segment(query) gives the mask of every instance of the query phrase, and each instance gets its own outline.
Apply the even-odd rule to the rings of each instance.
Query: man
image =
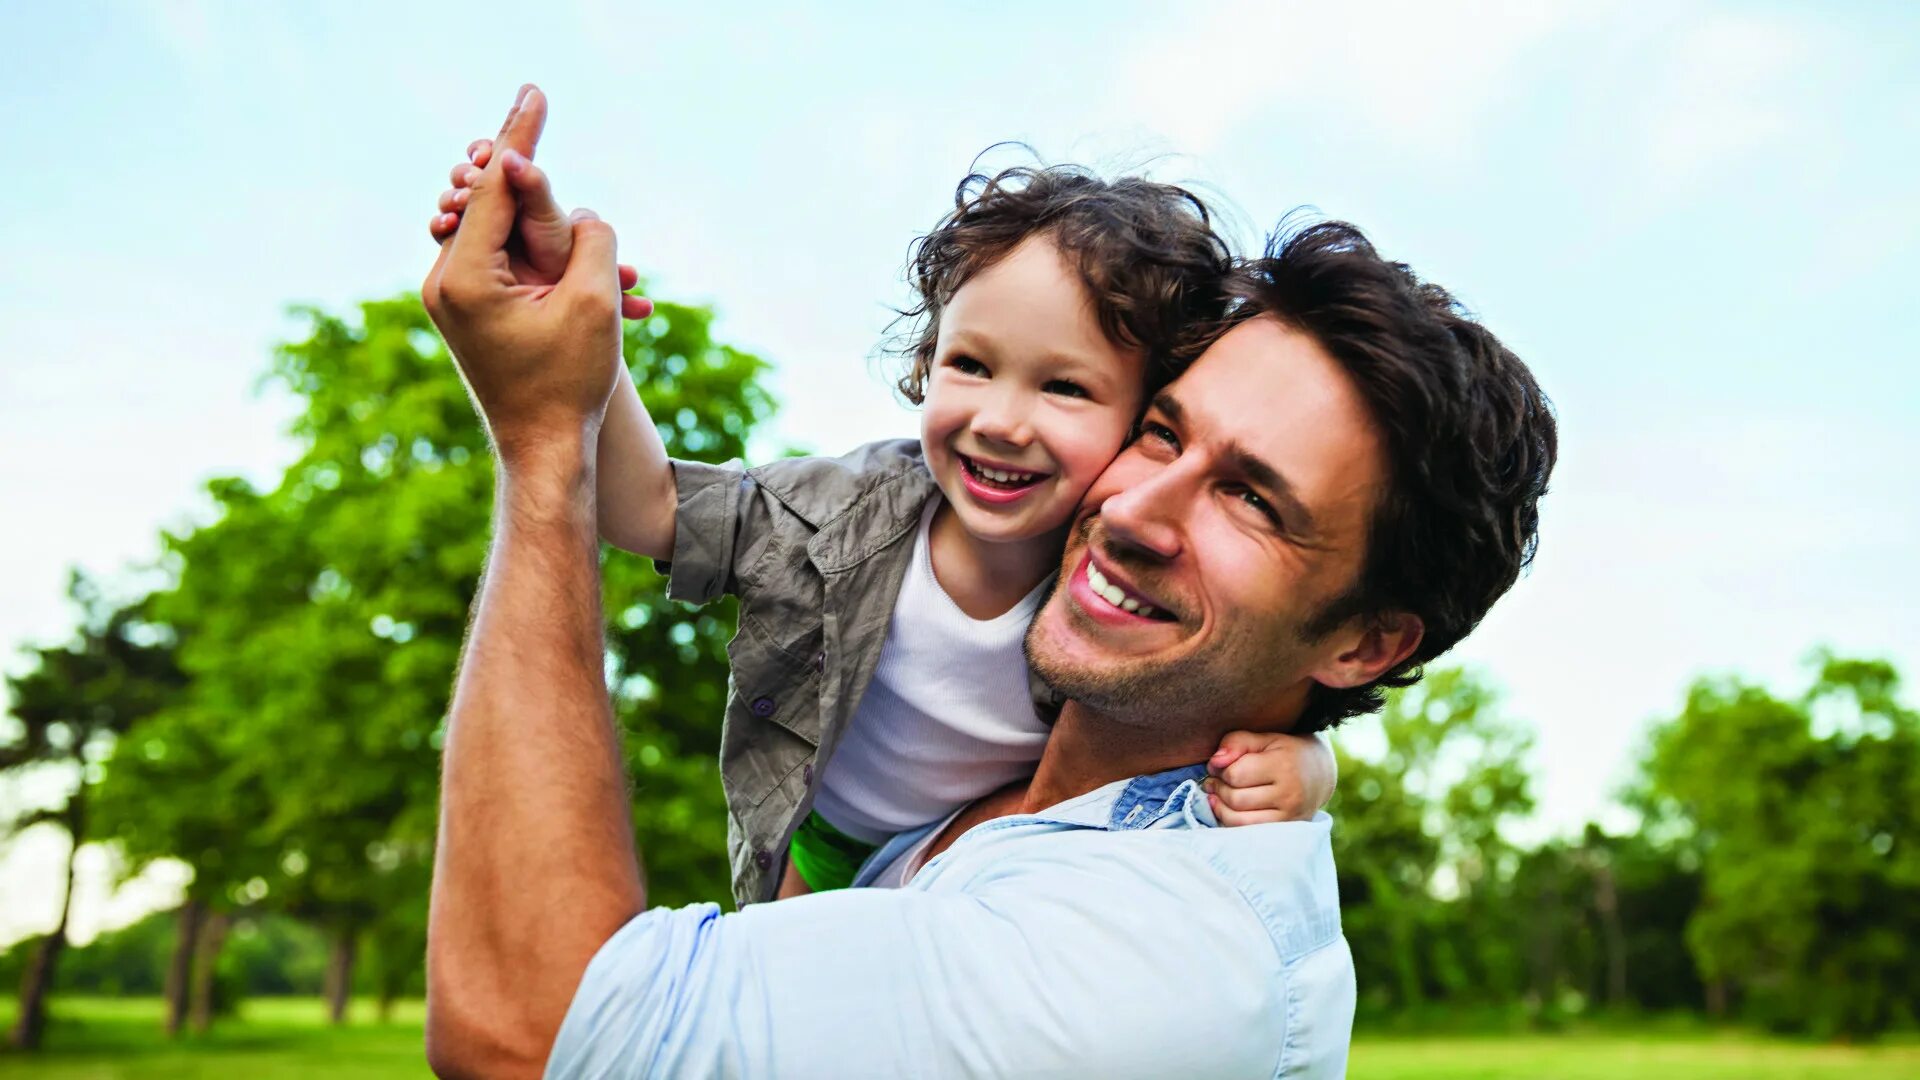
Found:
[[[898,839],[868,864],[864,883],[904,885],[825,894],[722,915],[710,905],[647,913],[602,667],[592,467],[597,429],[619,365],[619,302],[612,230],[587,213],[576,214],[574,256],[557,286],[518,286],[505,251],[516,209],[496,161],[474,183],[464,222],[422,290],[484,414],[499,458],[495,538],[452,704],[430,929],[428,1057],[442,1075],[1070,1075],[1323,1076],[1343,1070],[1353,1002],[1352,965],[1340,932],[1327,820],[1218,830],[1199,791],[1203,762],[1226,730],[1309,731],[1367,710],[1469,631],[1530,557],[1556,437],[1548,405],[1522,364],[1436,290],[1380,258],[1347,226],[1306,229],[1247,268],[1238,320],[1152,406],[1137,438],[1087,495],[1054,592],[1028,634],[1033,669],[1068,698],[1035,775],[977,803],[946,826]],[[1163,614],[1145,619],[1108,600],[1116,589]]]

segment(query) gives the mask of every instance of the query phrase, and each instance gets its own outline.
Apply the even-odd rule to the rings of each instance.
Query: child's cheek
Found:
[[[1086,491],[1124,449],[1132,427],[1131,421],[1114,410],[1110,413],[1103,412],[1097,421],[1093,419],[1076,431],[1071,452],[1072,457],[1071,470],[1077,490],[1076,498],[1083,496]]]

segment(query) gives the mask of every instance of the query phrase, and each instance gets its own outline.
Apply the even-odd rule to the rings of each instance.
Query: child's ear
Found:
[[[1324,685],[1336,688],[1349,688],[1373,682],[1405,661],[1418,647],[1424,637],[1424,622],[1416,615],[1404,612],[1390,612],[1360,620],[1338,633],[1348,638],[1342,648],[1311,674],[1314,679]]]

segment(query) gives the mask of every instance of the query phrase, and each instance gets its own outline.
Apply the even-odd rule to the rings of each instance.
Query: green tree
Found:
[[[1683,712],[1656,728],[1645,762],[1645,802],[1659,819],[1682,823],[1702,861],[1705,892],[1687,927],[1687,942],[1705,978],[1731,989],[1745,1015],[1768,1025],[1831,1036],[1870,1035],[1920,1014],[1920,978],[1912,963],[1912,944],[1920,935],[1920,718],[1897,699],[1898,677],[1891,664],[1821,655],[1814,686],[1800,699],[1785,699],[1737,678],[1700,679],[1691,689]]]
[[[1615,837],[1590,824],[1577,841],[1551,841],[1522,856],[1511,890],[1509,910],[1525,952],[1527,1002],[1551,1015],[1566,1001],[1604,1003],[1612,1009],[1697,1009],[1703,1004],[1704,986],[1685,944],[1685,925],[1699,902],[1701,876],[1695,852],[1644,830]]]
[[[33,664],[23,675],[8,678],[14,729],[0,748],[0,771],[54,770],[70,778],[71,788],[55,805],[30,809],[10,824],[9,833],[43,823],[64,830],[70,842],[56,927],[36,942],[22,974],[18,1020],[9,1038],[17,1048],[37,1049],[44,1029],[47,1001],[60,955],[66,945],[74,866],[80,847],[90,840],[89,783],[118,736],[178,694],[181,680],[169,644],[145,619],[142,604],[116,606],[95,582],[76,572],[68,590],[82,617],[76,641],[66,646],[29,649]]]
[[[1340,744],[1340,787],[1329,809],[1335,818],[1334,845],[1346,931],[1355,959],[1363,1007],[1372,1013],[1415,1006],[1431,998],[1507,998],[1517,992],[1525,961],[1505,925],[1507,889],[1519,856],[1501,830],[1533,807],[1524,756],[1531,742],[1523,730],[1499,717],[1495,693],[1481,678],[1462,670],[1440,670],[1391,697],[1378,722],[1385,746],[1377,756],[1357,757]]]
[[[352,321],[307,308],[308,336],[279,348],[270,376],[304,402],[292,430],[301,455],[271,490],[229,478],[209,485],[219,512],[214,523],[166,541],[177,584],[155,598],[155,609],[174,631],[190,685],[183,699],[109,766],[108,779],[123,795],[118,821],[136,855],[183,856],[196,870],[195,902],[221,917],[262,905],[299,916],[326,930],[331,943],[326,985],[339,1019],[365,941],[383,998],[417,981],[435,819],[441,723],[488,536],[493,476],[486,441],[453,365],[415,297],[365,303]],[[639,559],[608,553],[605,600],[611,619],[609,673],[633,771],[654,896],[666,903],[725,894],[724,815],[715,768],[732,617],[726,609],[694,611],[665,599],[658,575]],[[653,318],[626,328],[626,359],[672,454],[711,461],[740,456],[752,426],[772,412],[772,400],[755,385],[762,361],[712,340],[710,311],[662,302]],[[137,801],[160,792],[176,805],[157,817],[135,821]],[[223,804],[205,805],[207,790],[221,792]]]

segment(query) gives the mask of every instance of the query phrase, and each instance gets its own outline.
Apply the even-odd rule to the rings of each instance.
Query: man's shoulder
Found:
[[[1322,812],[1314,820],[1224,828],[1206,827],[1108,831],[1099,829],[1015,830],[970,854],[968,874],[951,884],[965,890],[1034,890],[1078,895],[1090,885],[1107,897],[1137,897],[1142,904],[1191,909],[1240,910],[1258,920],[1272,940],[1279,960],[1286,964],[1341,939],[1339,900],[1330,840],[1331,819]]]
[[[1244,1013],[1220,1027],[1220,1038],[1238,1043],[1240,1053],[1267,1057],[1273,1076],[1338,1076],[1343,1071],[1355,997],[1355,971],[1341,928],[1326,822],[1322,821],[1222,828],[1082,829],[1008,835],[975,851],[966,870],[945,888],[983,904],[1002,918],[1021,924],[1029,936],[1088,952],[1091,938],[1121,936],[1131,944],[1139,970],[1209,971],[1208,1012]]]
[[[1194,850],[1218,876],[1229,883],[1267,927],[1285,963],[1338,942],[1342,935],[1337,877],[1331,847],[1331,818],[1322,811],[1309,821],[1279,822],[1195,831]]]
[[[788,510],[817,528],[845,513],[876,491],[906,479],[924,478],[930,488],[920,444],[916,439],[893,439],[868,443],[837,457],[809,456],[777,459],[747,470],[753,481]]]

